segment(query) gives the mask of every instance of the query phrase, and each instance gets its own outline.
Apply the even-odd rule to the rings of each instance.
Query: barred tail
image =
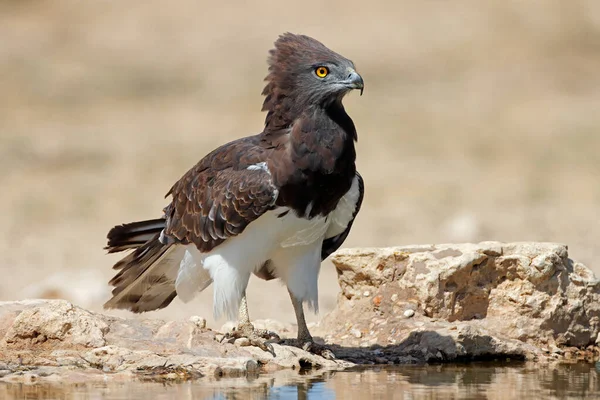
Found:
[[[160,234],[165,226],[165,219],[157,219],[114,226],[107,235],[108,243],[105,249],[112,253],[133,249],[135,250],[116,263],[113,268],[120,271],[108,282],[114,287],[112,292],[113,296],[109,301],[104,304],[104,308],[126,309],[138,313],[164,308],[176,297],[175,282],[180,264],[185,251],[185,247],[172,244],[164,244],[159,240]]]

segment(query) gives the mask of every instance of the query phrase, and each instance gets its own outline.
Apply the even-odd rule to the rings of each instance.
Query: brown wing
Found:
[[[278,193],[266,168],[265,149],[256,146],[256,137],[251,137],[225,145],[211,153],[177,182],[169,192],[173,198],[172,202],[165,210],[166,224],[165,235],[183,243],[194,243],[201,252],[208,252],[230,237],[238,235],[253,221],[269,210],[274,208]]]

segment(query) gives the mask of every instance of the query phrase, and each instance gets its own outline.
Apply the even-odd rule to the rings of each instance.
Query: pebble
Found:
[[[391,301],[394,302],[396,302],[398,300],[398,296],[397,294],[393,294],[391,297]]]
[[[407,318],[413,317],[415,315],[415,311],[411,309],[406,309],[408,310],[404,311],[404,316]]]
[[[363,292],[363,296],[365,297],[369,297],[371,294],[371,292],[367,290],[368,291]]]
[[[259,367],[257,361],[253,360],[248,360],[246,364],[246,370],[251,373],[254,373],[258,371]]]
[[[229,321],[222,325],[220,332],[230,332],[234,330],[237,326],[236,322],[230,321]]]
[[[198,316],[191,316],[189,319],[189,321],[198,327],[202,329],[206,328],[206,326],[207,322],[205,318]]]
[[[350,332],[354,337],[358,338],[361,338],[363,336],[361,331],[355,328],[353,330],[352,328]]]
[[[373,303],[375,307],[379,307],[383,299],[381,295],[378,295],[373,298]]]

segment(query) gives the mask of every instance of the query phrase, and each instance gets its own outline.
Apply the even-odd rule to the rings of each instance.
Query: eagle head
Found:
[[[318,41],[308,36],[285,33],[279,37],[275,44],[275,48],[270,51],[269,64],[269,73],[265,79],[267,83],[262,93],[265,97],[262,110],[268,112],[267,119],[267,126],[275,113],[277,121],[291,123],[300,113],[312,106],[327,106],[335,102],[339,102],[350,90],[359,89],[362,93],[364,86],[363,79],[356,71],[352,61],[331,50]]]

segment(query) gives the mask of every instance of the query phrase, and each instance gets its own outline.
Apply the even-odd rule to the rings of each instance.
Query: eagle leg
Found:
[[[333,352],[325,346],[315,342],[307,326],[305,319],[302,302],[295,297],[291,292],[289,292],[290,296],[296,316],[298,329],[298,334],[297,339],[288,339],[281,341],[279,343],[297,347],[313,354],[318,355],[329,360],[335,360],[335,356]]]
[[[238,325],[236,329],[226,334],[225,335],[222,340],[233,341],[236,339],[245,338],[249,340],[249,344],[270,353],[275,357],[275,353],[272,345],[268,342],[269,340],[280,341],[280,337],[276,333],[263,329],[255,329],[255,328],[250,321],[247,303],[246,295],[244,291],[240,304],[239,311]]]

